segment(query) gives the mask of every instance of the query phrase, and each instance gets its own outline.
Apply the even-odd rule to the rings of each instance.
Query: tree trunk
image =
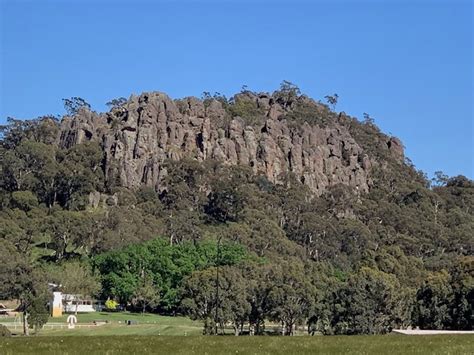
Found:
[[[55,204],[55,202],[57,198],[57,192],[55,188],[53,197],[52,206],[56,205]]]
[[[29,336],[29,331],[28,318],[28,314],[26,310],[24,311],[23,312],[23,331],[25,336]]]
[[[234,325],[234,334],[235,336],[239,336],[239,326],[236,322]]]
[[[76,300],[75,313],[76,317],[78,313],[78,300]]]

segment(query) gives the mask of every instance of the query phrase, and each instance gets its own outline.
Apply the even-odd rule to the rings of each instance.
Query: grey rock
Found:
[[[100,114],[83,110],[74,117],[65,117],[61,123],[59,142],[61,147],[66,148],[91,140],[100,142],[105,154],[105,173],[107,180],[118,176],[122,185],[129,188],[136,188],[142,185],[154,186],[157,190],[163,189],[162,182],[166,172],[162,166],[166,159],[179,160],[185,157],[200,160],[215,159],[231,165],[240,164],[250,166],[256,174],[264,174],[272,183],[283,183],[285,173],[293,173],[317,195],[321,194],[330,186],[338,184],[348,185],[360,191],[368,191],[371,183],[370,173],[373,163],[343,125],[337,122],[328,127],[312,126],[306,123],[298,130],[292,129],[281,117],[286,111],[267,94],[240,93],[247,99],[254,100],[266,113],[267,119],[262,126],[245,126],[245,121],[238,117],[230,119],[220,102],[212,99],[206,108],[201,100],[191,97],[175,101],[159,91],[131,97],[128,102],[121,108]],[[403,146],[397,138],[391,138],[387,143],[388,148],[399,158],[403,159]],[[100,198],[91,195],[91,205],[98,206]]]

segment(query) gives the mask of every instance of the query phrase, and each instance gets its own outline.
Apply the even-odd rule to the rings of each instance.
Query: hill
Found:
[[[266,320],[281,322],[284,334],[292,334],[297,324],[308,325],[308,331],[329,334],[384,333],[393,327],[416,326],[441,329],[473,329],[474,271],[474,182],[462,176],[448,177],[441,173],[431,182],[405,158],[401,141],[380,131],[368,114],[362,121],[334,110],[338,95],[328,97],[329,106],[302,95],[294,84],[286,82],[272,94],[244,90],[230,99],[219,94],[175,100],[157,92],[111,100],[109,113],[96,113],[80,97],[64,100],[68,115],[59,120],[51,116],[25,121],[11,119],[1,130],[0,233],[1,242],[0,299],[19,298],[26,309],[42,308],[33,301],[45,296],[44,284],[53,281],[79,293],[94,293],[103,299],[112,298],[132,309],[147,309],[166,314],[186,313],[205,322],[205,332],[212,333],[230,323],[239,335],[247,325],[250,333],[264,333]],[[69,282],[84,274],[83,282]],[[95,286],[86,282],[98,279]]]

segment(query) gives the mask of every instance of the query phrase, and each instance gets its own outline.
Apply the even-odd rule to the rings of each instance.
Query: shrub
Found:
[[[10,337],[11,335],[11,333],[8,328],[4,325],[0,324],[0,337]]]
[[[253,101],[248,98],[240,98],[235,101],[236,102],[228,107],[228,111],[232,117],[238,116],[242,118],[247,126],[251,126],[259,124],[263,124],[264,120],[264,110],[258,107],[257,102]]]
[[[113,311],[117,310],[118,305],[119,305],[117,301],[109,299],[105,303],[106,311]]]

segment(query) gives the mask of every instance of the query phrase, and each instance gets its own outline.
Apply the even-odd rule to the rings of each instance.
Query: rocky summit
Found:
[[[374,164],[378,164],[376,159],[365,151],[355,137],[351,135],[349,127],[352,119],[343,113],[337,114],[329,110],[328,106],[301,95],[290,100],[278,94],[243,92],[236,95],[230,100],[213,97],[199,99],[192,97],[176,100],[160,92],[149,92],[138,96],[132,95],[127,101],[114,107],[108,113],[97,113],[81,107],[73,116],[65,116],[61,122],[59,144],[62,149],[90,141],[99,142],[104,152],[105,158],[103,167],[106,179],[119,181],[121,186],[135,188],[144,185],[160,190],[167,171],[163,163],[169,159],[176,161],[186,157],[201,161],[212,159],[231,165],[239,164],[251,167],[255,174],[264,174],[271,183],[282,183],[285,173],[292,173],[316,195],[321,195],[330,185],[343,184],[366,193],[372,185],[371,171]],[[387,150],[395,159],[403,161],[403,146],[397,138],[385,136],[380,148]],[[313,118],[295,126],[293,116],[300,113],[302,107],[306,109],[305,115]],[[251,122],[244,116],[250,107],[259,118]]]

